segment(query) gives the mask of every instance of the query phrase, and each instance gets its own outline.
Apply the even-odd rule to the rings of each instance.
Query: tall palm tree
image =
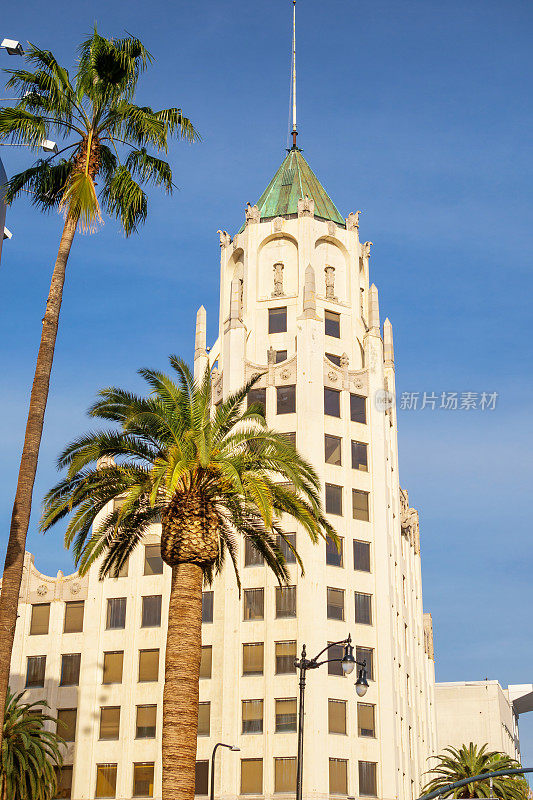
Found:
[[[211,399],[211,377],[208,371],[199,385],[184,362],[173,356],[170,360],[178,381],[160,372],[146,369],[139,370],[151,390],[150,396],[138,396],[119,388],[104,389],[89,412],[92,417],[118,423],[118,428],[88,433],[68,445],[59,458],[59,467],[67,469],[66,477],[47,494],[40,528],[44,531],[66,516],[71,515],[65,537],[82,575],[97,559],[101,559],[100,575],[116,574],[152,524],[161,520],[161,555],[172,571],[163,702],[163,800],[194,800],[201,632],[202,588],[204,578],[209,582],[229,554],[238,579],[237,544],[243,536],[260,552],[281,583],[288,582],[288,572],[278,536],[292,547],[279,520],[284,513],[300,524],[314,542],[327,535],[338,541],[335,533],[323,514],[319,496],[320,484],[314,469],[300,456],[286,437],[267,428],[258,403],[243,411],[243,404],[254,379],[213,410]]]
[[[57,155],[38,162],[8,181],[6,199],[10,204],[21,192],[30,192],[34,205],[45,211],[59,209],[64,214],[64,224],[47,302],[32,388],[5,563],[0,601],[0,709],[4,706],[7,689],[26,539],[31,510],[31,503],[54,353],[67,262],[77,228],[93,231],[101,218],[101,210],[118,219],[127,236],[136,231],[147,215],[147,198],[141,185],[152,183],[171,193],[173,185],[169,163],[146,151],[167,152],[169,138],[176,137],[192,141],[198,138],[195,128],[177,107],[154,112],[150,107],[139,107],[133,102],[138,79],[153,59],[140,41],[132,36],[122,39],[106,39],[95,32],[80,46],[77,70],[72,79],[51,52],[31,45],[26,56],[27,69],[9,70],[8,86],[20,91],[22,98],[13,108],[0,108],[0,138],[27,145],[37,151],[42,141],[52,136],[64,140],[64,145]]]
[[[428,793],[446,786],[452,783],[487,772],[516,768],[521,765],[515,760],[500,752],[487,750],[488,744],[479,747],[471,741],[468,746],[464,744],[459,748],[450,746],[445,748],[442,754],[430,758],[436,758],[438,763],[426,774],[433,776],[423,789],[423,793]],[[467,798],[488,798],[492,795],[505,800],[525,800],[528,796],[528,784],[522,776],[501,776],[492,778],[492,794],[490,779],[480,780],[443,793],[442,797]]]
[[[0,797],[4,800],[50,800],[56,796],[58,771],[62,764],[61,746],[65,741],[55,732],[46,730],[44,726],[47,721],[56,722],[54,718],[41,711],[48,706],[44,701],[29,703],[22,702],[23,693],[15,695],[8,688],[3,725],[3,739],[0,766]]]

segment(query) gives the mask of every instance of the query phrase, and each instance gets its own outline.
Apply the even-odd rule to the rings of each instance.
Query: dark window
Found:
[[[102,684],[122,683],[123,661],[124,651],[111,651],[104,653],[103,672]]]
[[[358,520],[369,521],[369,492],[353,489],[352,494],[353,518]]]
[[[154,763],[135,763],[134,766],[133,791],[133,797],[153,797],[154,771]]]
[[[359,662],[366,662],[367,679],[374,680],[374,661],[373,654],[374,652],[372,648],[368,648],[357,646],[356,649],[356,660]]]
[[[203,591],[202,594],[202,623],[213,623],[213,615],[214,593],[213,591]]]
[[[198,725],[197,736],[210,736],[210,702],[199,702]]]
[[[359,795],[377,797],[377,765],[375,762],[359,761],[358,767],[359,777]]]
[[[242,700],[242,733],[263,733],[263,700]]]
[[[296,586],[287,586],[285,587],[276,587],[276,618],[296,617]]]
[[[341,438],[333,435],[325,434],[325,462],[334,465],[341,466]]]
[[[346,701],[341,700],[329,699],[328,702],[328,732],[336,734],[347,734],[346,721]]]
[[[105,763],[107,764],[98,764],[97,767],[96,798],[114,798],[116,794],[117,768],[117,764]]]
[[[348,795],[348,788],[347,771],[348,764],[347,760],[335,758],[329,758],[329,793],[339,795]]]
[[[123,597],[124,598],[111,598],[107,600],[106,629],[125,629],[126,613],[126,608],[127,598]]]
[[[264,558],[262,554],[257,550],[252,540],[247,538],[245,541],[245,566],[262,566],[264,563]]]
[[[331,362],[340,367],[341,365],[341,356],[329,353],[326,353],[326,356]]]
[[[258,620],[264,618],[264,589],[260,588],[261,589],[250,589],[244,590],[244,620]]]
[[[144,649],[139,651],[139,682],[149,682],[158,680],[159,670],[159,649]]]
[[[372,609],[371,605],[372,595],[364,593],[355,592],[355,622],[363,624],[372,624]]]
[[[155,596],[144,596],[142,599],[142,620],[141,627],[159,627],[161,624],[161,611],[162,595],[157,595]]]
[[[326,498],[325,507],[326,513],[337,515],[342,515],[342,487],[340,486],[326,483],[325,488],[325,500]]]
[[[63,686],[75,686],[79,685],[80,666],[81,660],[81,654],[67,654],[62,655],[60,685]]]
[[[362,737],[368,737],[370,738],[375,737],[375,707],[373,704],[363,703],[357,703],[358,735]]]
[[[325,313],[325,334],[336,338],[340,338],[340,314],[326,310]]]
[[[285,432],[281,434],[290,442],[290,444],[294,447],[296,447],[296,433],[294,432]]]
[[[266,415],[266,388],[252,388],[247,395],[247,409],[254,404],[260,404],[261,407],[260,412],[264,415]]]
[[[324,414],[340,418],[340,391],[324,387]]]
[[[296,698],[291,698],[287,699],[275,699],[275,732],[296,732],[297,728],[297,703]]]
[[[100,707],[100,719],[99,740],[118,740],[120,731],[120,707]]]
[[[340,589],[327,587],[327,619],[344,620],[344,591]]]
[[[84,601],[71,601],[65,603],[65,609],[63,633],[79,632],[83,632],[84,605]]]
[[[195,776],[195,795],[208,795],[209,761],[196,761]]]
[[[279,350],[275,352],[275,362],[276,364],[282,362],[287,359],[287,350]]]
[[[212,672],[212,646],[207,644],[206,646],[202,646],[201,655],[200,671],[199,676],[201,678],[211,678]]]
[[[76,731],[77,709],[73,708],[74,709],[57,709],[57,733],[67,742],[75,742]]]
[[[357,469],[363,471],[368,471],[367,444],[351,440],[352,469]]]
[[[370,559],[370,543],[364,541],[354,540],[353,544],[354,554],[354,569],[360,571],[367,572],[371,572]]]
[[[360,422],[358,423],[366,424],[366,398],[355,394],[350,394],[350,407],[351,421]]]
[[[287,332],[287,307],[280,307],[278,308],[273,308],[269,309],[268,330],[269,334]]]
[[[264,642],[252,643],[243,644],[243,675],[262,675],[264,667]]]
[[[30,631],[30,635],[39,635],[48,634],[49,624],[50,605],[48,602],[43,604],[36,604],[32,605],[32,609]]]
[[[157,705],[137,705],[136,722],[136,738],[155,738],[156,734],[156,727]]]
[[[289,545],[290,544],[295,551],[296,547],[296,533],[285,533],[284,538],[277,534],[277,544],[282,553],[285,558],[287,564],[296,563],[296,557],[294,552]]]
[[[343,540],[340,536],[339,539],[338,546],[334,541],[328,537],[326,540],[326,564],[329,565],[339,567],[343,567]]]
[[[58,776],[58,783],[55,797],[58,800],[70,800],[72,792],[73,766],[63,766],[59,769]]]
[[[296,641],[275,642],[275,654],[276,674],[296,673],[296,668],[294,664],[296,657]]]
[[[329,648],[328,653],[328,674],[341,676],[345,675],[342,669],[341,660],[344,655],[344,649],[342,645],[334,645]]]
[[[156,575],[163,574],[163,561],[161,557],[160,544],[145,545],[145,552],[144,575]]]
[[[294,413],[296,409],[296,385],[289,385],[287,386],[281,386],[276,388],[277,396],[277,414],[281,414]]]

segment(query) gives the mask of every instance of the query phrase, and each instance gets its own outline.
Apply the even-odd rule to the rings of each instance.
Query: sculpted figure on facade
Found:
[[[227,231],[218,230],[217,233],[219,234],[220,244],[220,248],[228,246],[231,242],[231,237]]]
[[[370,249],[374,242],[368,241],[363,244],[363,257],[367,259],[370,257]]]
[[[247,223],[259,223],[260,219],[260,213],[257,205],[252,206],[248,201],[245,210],[245,218]]]
[[[276,361],[276,352],[275,350],[271,345],[267,352],[267,362],[268,366],[275,365]]]
[[[415,548],[415,553],[419,553],[420,549],[419,528],[419,518],[418,511],[409,507],[409,502],[408,493],[404,490],[400,489],[401,523],[401,529],[402,535],[406,536],[410,543]]]
[[[350,212],[346,220],[346,230],[358,230],[359,226],[359,215],[363,212],[359,211],[354,212]]]
[[[298,216],[314,216],[314,200],[307,195],[306,194],[303,198],[299,199],[297,207],[298,211]]]
[[[335,289],[334,285],[335,281],[335,268],[329,265],[326,265],[325,270],[325,278],[326,298],[334,300],[336,299],[335,294]]]
[[[340,360],[340,365],[342,369],[348,369],[349,365],[349,359],[348,355],[345,352],[341,355]]]
[[[272,294],[273,298],[274,297],[284,296],[283,283],[283,276],[284,266],[282,262],[276,262],[273,267],[273,276],[274,288]]]

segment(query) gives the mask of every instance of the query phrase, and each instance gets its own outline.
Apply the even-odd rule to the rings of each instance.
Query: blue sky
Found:
[[[299,4],[298,57],[299,145],[342,213],[361,208],[361,237],[373,241],[371,271],[379,288],[382,317],[389,316],[394,325],[398,396],[403,392],[499,392],[495,411],[405,410],[399,412],[401,482],[420,511],[425,608],[433,612],[438,680],[498,678],[504,685],[532,681],[530,507],[531,395],[531,192],[533,160],[529,139],[533,120],[530,99],[532,5],[528,2],[360,0],[352,2],[304,0]],[[213,2],[95,0],[90,4],[28,0],[2,8],[2,35],[50,47],[65,64],[73,64],[74,48],[95,23],[106,36],[130,31],[142,38],[157,60],[141,84],[138,99],[156,106],[180,105],[204,137],[200,146],[175,145],[170,155],[179,191],[170,198],[151,195],[150,218],[139,236],[126,240],[111,221],[95,236],[78,237],[71,254],[28,545],[43,573],[72,568],[58,531],[43,538],[36,531],[40,500],[55,478],[54,460],[63,444],[88,426],[84,413],[97,388],[114,383],[136,387],[135,370],[142,365],[163,367],[170,351],[190,359],[196,307],[206,304],[210,338],[215,338],[219,272],[218,227],[233,232],[240,227],[246,202],[255,202],[283,158],[287,135],[291,7],[290,0]],[[8,211],[13,239],[5,245],[0,273],[1,403],[0,517],[7,533],[44,304],[60,232],[60,218],[39,216],[24,200]],[[8,175],[30,163],[28,151],[1,148]],[[525,716],[521,725],[524,764],[533,763],[533,722]],[[0,66],[11,67],[17,62],[0,51]]]

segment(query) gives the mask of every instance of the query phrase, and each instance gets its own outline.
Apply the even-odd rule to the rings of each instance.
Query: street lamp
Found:
[[[366,669],[366,661],[360,662],[355,659],[351,642],[351,634],[346,639],[329,644],[324,648],[312,659],[307,659],[305,643],[303,646],[300,660],[295,661],[295,667],[300,670],[299,691],[298,742],[297,757],[296,800],[302,800],[303,756],[304,711],[306,676],[307,670],[317,668],[325,663],[340,662],[343,673],[347,675],[352,673],[357,664],[360,668],[356,684],[356,692],[359,697],[364,697],[368,688],[368,683]],[[343,658],[325,659],[321,661],[317,660],[331,648],[340,645],[344,646]]]
[[[57,143],[51,140],[43,139],[38,145],[46,152],[58,153],[58,148]],[[0,142],[0,146],[7,147],[31,147],[32,145],[24,143],[8,143]]]
[[[23,55],[24,51],[20,42],[15,40],[4,38],[0,44],[0,48],[6,49],[7,53],[10,55]]]
[[[210,792],[210,800],[214,800],[214,776],[215,758],[216,752],[219,747],[223,747],[227,748],[231,751],[240,751],[240,748],[234,745],[230,745],[222,742],[217,742],[214,746],[212,753],[211,760]]]

